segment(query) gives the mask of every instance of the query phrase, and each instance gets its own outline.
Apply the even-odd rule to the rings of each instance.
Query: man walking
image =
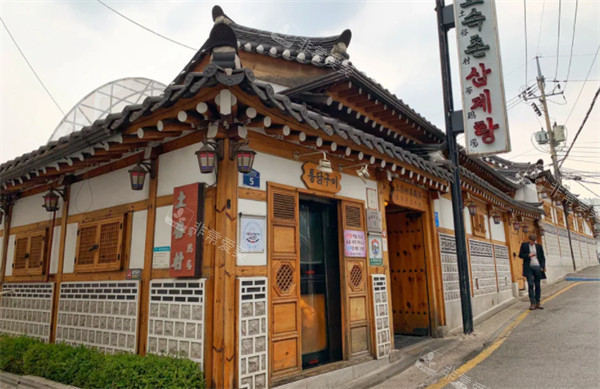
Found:
[[[545,267],[545,256],[542,246],[536,243],[537,236],[534,234],[529,234],[529,241],[522,243],[520,248],[519,257],[523,259],[523,276],[527,278],[530,303],[531,303],[530,310],[539,309],[543,309],[540,304],[541,296],[541,286],[540,284]]]

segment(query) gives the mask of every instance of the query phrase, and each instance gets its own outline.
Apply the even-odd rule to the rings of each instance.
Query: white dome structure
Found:
[[[68,112],[55,129],[50,137],[49,141],[57,140],[63,136],[81,130],[83,127],[91,125],[94,121],[101,119],[112,113],[121,112],[125,106],[135,104],[141,104],[146,97],[160,95],[167,86],[151,79],[143,78],[123,78],[104,84],[87,95]]]

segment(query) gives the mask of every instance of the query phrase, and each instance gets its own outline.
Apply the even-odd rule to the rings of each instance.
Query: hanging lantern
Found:
[[[144,186],[145,178],[147,171],[144,167],[141,166],[139,161],[132,169],[128,171],[130,176],[131,189],[137,191],[142,190]]]
[[[540,192],[540,198],[542,199],[546,199],[548,198],[548,194],[545,192]]]
[[[572,213],[573,209],[571,204],[568,204],[566,208],[567,210],[567,212]]]
[[[524,233],[528,233],[529,229],[528,230],[528,225],[524,224],[522,230]]]
[[[501,215],[497,213],[494,213],[492,217],[495,224],[497,224],[497,225],[501,223]]]
[[[205,144],[195,153],[197,157],[200,170],[201,173],[212,173],[215,167],[216,151],[209,144]]]
[[[237,163],[238,172],[243,173],[250,173],[252,170],[254,160],[256,152],[249,148],[246,144],[242,144],[237,148],[235,152],[235,156]]]
[[[50,191],[43,196],[44,202],[43,206],[46,210],[48,212],[54,212],[58,210],[58,203],[59,197],[52,188]]]
[[[554,205],[558,207],[561,206],[562,206],[562,202],[559,200],[555,200],[554,203]]]
[[[475,202],[472,201],[467,205],[470,215],[473,216],[477,215],[477,206]]]
[[[520,223],[519,221],[515,221],[513,222],[513,226],[515,230],[515,231],[519,231],[520,227]]]
[[[540,236],[544,236],[545,235],[545,231],[543,227],[541,227],[540,226],[539,231]]]

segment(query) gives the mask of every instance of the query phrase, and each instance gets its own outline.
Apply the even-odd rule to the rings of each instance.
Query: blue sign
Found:
[[[260,173],[253,169],[250,173],[244,173],[243,176],[243,185],[259,188],[260,186]]]
[[[435,217],[435,226],[437,227],[441,226],[439,224],[439,214],[436,210],[434,213]]]

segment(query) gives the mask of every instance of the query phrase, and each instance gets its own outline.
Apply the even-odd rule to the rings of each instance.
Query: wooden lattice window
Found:
[[[122,266],[124,234],[124,216],[118,217],[80,224],[78,231],[78,239],[75,262],[75,270],[80,272],[93,271],[119,270]]]
[[[40,275],[44,272],[46,260],[46,249],[47,229],[44,228],[17,235],[14,242],[15,246],[14,252],[13,271],[13,275]]]
[[[553,222],[553,218],[552,209],[550,205],[551,204],[545,203],[543,204],[543,208],[545,215],[546,220]]]
[[[478,214],[471,216],[472,226],[473,235],[484,238],[486,237],[486,227],[485,218],[483,214]]]
[[[562,210],[558,209],[556,209],[557,223],[559,226],[564,227],[565,225],[564,213]]]
[[[354,264],[351,269],[350,271],[350,275],[349,279],[352,289],[359,289],[361,286],[363,279],[363,271],[360,265],[356,264]]]
[[[347,207],[346,205],[346,225],[349,227],[357,228],[358,229],[362,229],[361,214],[361,208],[357,206],[348,205]]]

